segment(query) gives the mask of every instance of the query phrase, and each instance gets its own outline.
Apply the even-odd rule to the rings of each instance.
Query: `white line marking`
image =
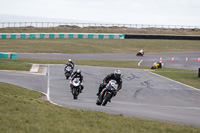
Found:
[[[50,92],[49,85],[49,64],[47,68],[48,69],[47,76],[47,100],[50,101],[50,97],[49,96]]]
[[[148,72],[150,73],[157,76],[161,77],[166,79],[177,83],[185,86],[195,90],[200,91],[200,89],[195,88],[191,86],[185,84],[171,79],[160,75],[152,72]]]
[[[140,65],[141,64],[143,60],[141,60],[138,64],[139,67]]]
[[[51,65],[48,65],[47,70],[48,68],[47,74],[48,78],[47,76],[47,92],[46,97],[47,95],[47,101],[48,101],[53,104],[58,106],[62,106],[63,107],[62,105],[55,103],[54,102],[50,100],[50,86],[49,88],[50,84],[50,80],[49,77],[50,75],[49,70],[50,72],[50,67],[49,66]]]

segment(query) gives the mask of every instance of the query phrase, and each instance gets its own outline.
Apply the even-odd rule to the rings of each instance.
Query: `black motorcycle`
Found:
[[[118,85],[116,81],[114,80],[110,80],[109,82],[99,95],[96,102],[97,105],[101,105],[101,103],[103,107],[104,106],[106,105],[108,101],[110,101],[113,96],[117,93],[117,87]]]
[[[79,78],[74,78],[74,79],[72,82],[70,79],[70,84],[71,90],[73,97],[73,99],[77,99],[79,94],[80,94],[81,90],[81,87],[82,83],[81,83]]]
[[[71,75],[73,73],[73,69],[72,66],[68,65],[66,67],[65,65],[64,72],[66,73],[64,73],[66,77],[67,80]]]

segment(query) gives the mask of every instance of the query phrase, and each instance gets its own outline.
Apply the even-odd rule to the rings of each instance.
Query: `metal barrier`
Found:
[[[162,39],[177,40],[200,40],[200,36],[193,36],[179,35],[143,35],[129,34],[125,34],[125,39]]]
[[[60,22],[0,22],[0,28],[18,27],[34,27],[41,28],[58,27],[71,26],[83,28],[84,27],[116,27],[133,28],[158,28],[175,29],[200,29],[200,26],[196,26],[178,25],[160,25],[142,24],[115,24],[97,23],[78,23]]]

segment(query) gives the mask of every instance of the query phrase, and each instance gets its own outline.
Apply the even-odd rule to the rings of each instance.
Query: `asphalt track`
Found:
[[[49,65],[48,68],[47,74],[41,75],[17,72],[4,71],[0,71],[0,82],[4,82],[13,84],[41,92],[47,95],[47,97],[52,103],[71,108],[101,111],[114,114],[123,114],[124,116],[137,117],[168,122],[180,124],[189,125],[200,127],[200,91],[196,89],[154,74],[146,70],[125,68],[100,67],[84,66],[76,66],[75,69],[81,69],[84,77],[84,84],[85,88],[83,92],[79,97],[78,100],[73,100],[73,98],[69,88],[69,80],[66,80],[64,76],[64,65]],[[116,69],[120,69],[122,71],[123,83],[123,89],[112,99],[111,103],[108,103],[105,107],[96,105],[96,95],[99,85],[107,74],[112,72]],[[154,61],[159,60],[160,54],[147,54],[143,57],[136,57],[132,54],[110,55],[100,55],[99,60],[105,60],[100,56],[106,57],[107,60],[133,60],[137,59],[137,61],[144,60],[141,64],[149,61]],[[175,56],[177,60],[182,61],[187,65],[183,57],[188,56],[189,58],[188,65],[191,65],[192,61],[197,62],[194,68],[189,69],[196,69],[200,65],[196,58],[200,55],[199,53],[191,53],[187,55],[182,53],[182,54]],[[24,56],[31,55],[32,59],[37,57],[42,58],[48,55],[48,58],[61,59],[59,54],[22,54],[18,56]],[[74,55],[67,56],[65,53],[63,59],[68,59],[68,58],[89,60],[98,55],[85,55],[86,57],[78,55]],[[163,60],[168,57],[170,59],[169,55],[162,54]]]
[[[138,61],[138,62],[142,60],[141,66],[152,66],[154,62],[160,61],[160,57],[162,57],[162,62],[164,63],[164,67],[173,68],[190,69],[194,70],[198,70],[199,67],[200,69],[200,62],[198,62],[198,58],[200,58],[200,52],[189,52],[185,53],[162,53],[150,54],[146,54],[142,57],[138,57],[134,54],[64,54],[40,53],[18,53],[18,57],[21,58],[49,59],[66,59],[66,61],[70,58],[73,60],[114,60],[133,61]],[[172,62],[172,57],[174,58],[174,62]],[[188,62],[186,62],[186,57],[188,58]]]

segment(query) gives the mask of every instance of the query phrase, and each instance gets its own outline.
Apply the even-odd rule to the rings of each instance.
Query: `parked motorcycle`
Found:
[[[73,97],[73,99],[77,99],[79,94],[81,93],[81,85],[83,85],[83,83],[81,83],[79,78],[74,78],[74,79],[72,82],[70,79],[70,84],[71,90]]]
[[[113,96],[116,95],[117,91],[118,84],[117,83],[115,80],[110,80],[109,82],[99,95],[96,102],[97,105],[101,105],[101,103],[103,107],[104,106],[106,105],[108,101],[110,101]]]
[[[69,78],[73,72],[73,70],[72,66],[67,65],[66,67],[65,65],[64,72],[66,73],[64,73],[66,77],[66,79],[70,79]]]

